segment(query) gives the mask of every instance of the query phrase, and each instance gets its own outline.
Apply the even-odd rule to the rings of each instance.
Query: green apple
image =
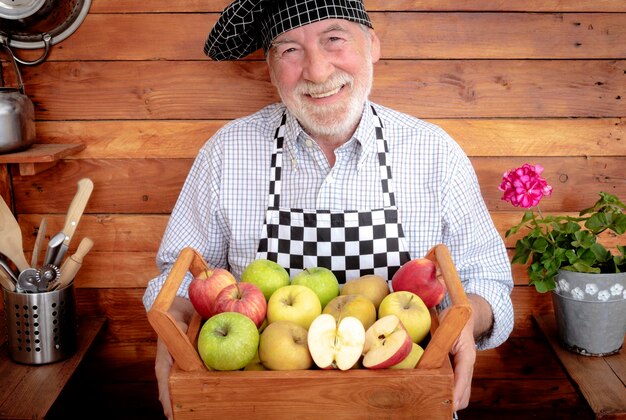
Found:
[[[311,323],[322,312],[320,300],[312,290],[305,286],[299,285],[287,285],[276,290],[269,299],[267,307],[267,320],[270,325],[274,322],[283,320],[295,322],[308,330]]]
[[[372,274],[370,275],[365,275],[356,279],[347,281],[341,289],[341,295],[360,294],[371,300],[377,311],[382,299],[390,293],[389,287],[385,279],[377,275]]]
[[[261,364],[266,368],[272,370],[301,370],[308,369],[313,365],[313,361],[308,349],[307,330],[300,325],[292,321],[276,321],[268,325],[260,336],[259,351],[259,359]]]
[[[407,357],[399,363],[390,367],[392,369],[411,369],[415,368],[420,359],[424,352],[424,349],[420,345],[416,343],[412,343],[412,347],[411,351]]]
[[[352,316],[360,320],[366,330],[376,321],[377,317],[376,309],[373,303],[368,299],[361,295],[340,295],[330,301],[323,310],[323,313],[333,315],[337,321],[349,316]]]
[[[384,298],[380,305],[378,312],[378,317],[381,318],[387,315],[393,314],[398,316],[409,333],[413,342],[418,343],[422,341],[428,334],[431,326],[431,316],[428,309],[420,297],[411,292],[405,291],[399,291],[391,293]]]
[[[254,284],[260,288],[265,297],[266,301],[268,301],[273,292],[279,288],[290,284],[290,278],[288,272],[276,262],[264,259],[257,259],[247,265],[242,274],[241,281]]]
[[[254,357],[257,351],[259,343],[259,335],[257,327],[249,317],[237,312],[223,312],[210,318],[203,324],[198,337],[198,351],[205,365],[210,369],[223,371],[238,370],[244,368]]]
[[[295,275],[290,284],[303,285],[313,290],[319,298],[323,309],[330,300],[339,295],[339,283],[332,271],[324,267],[312,267],[306,269]]]

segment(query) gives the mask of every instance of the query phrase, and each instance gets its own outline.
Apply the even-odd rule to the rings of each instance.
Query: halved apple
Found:
[[[424,350],[421,346],[416,343],[412,343],[412,349],[408,356],[403,360],[397,364],[390,367],[392,369],[412,369],[416,367],[424,352]]]
[[[408,356],[412,349],[412,339],[400,320],[397,315],[387,315],[378,320],[366,331],[363,352],[364,357],[363,362],[364,367],[371,369],[383,369],[388,368],[401,362]]]
[[[309,328],[307,342],[308,340],[309,351],[313,360],[317,366],[323,369],[334,369],[347,370],[352,368],[358,361],[362,353],[365,340],[365,330],[360,320],[354,317],[350,316],[343,318],[338,321],[331,314],[321,314],[313,320]]]

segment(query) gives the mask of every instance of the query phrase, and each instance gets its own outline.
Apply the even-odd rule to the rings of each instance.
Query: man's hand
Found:
[[[475,341],[473,333],[474,328],[472,315],[461,332],[458,338],[452,347],[450,353],[453,357],[454,373],[454,385],[453,402],[454,412],[468,407],[471,391],[471,384],[476,356]]]
[[[169,420],[173,419],[173,415],[170,398],[169,387],[169,376],[173,360],[164,342],[159,338],[157,342],[157,346],[155,362],[155,371],[159,393],[159,399],[163,407],[164,414]],[[170,308],[169,313],[177,322],[182,331],[186,333],[188,326],[188,322],[193,312],[193,307],[188,300],[177,296]]]
[[[163,407],[164,414],[169,420],[173,419],[173,414],[172,412],[168,385],[169,375],[173,361],[171,356],[164,342],[159,338],[157,342],[157,347],[155,363],[155,372],[157,379],[159,394],[159,399]]]
[[[476,359],[476,349],[475,344],[476,338],[481,336],[486,333],[492,328],[493,320],[493,314],[490,306],[487,301],[478,295],[468,294],[468,300],[472,309],[472,314],[451,349],[450,353],[453,357],[454,373],[454,389],[453,400],[454,411],[458,411],[467,407],[469,403],[474,366]],[[445,310],[441,317],[445,316]]]

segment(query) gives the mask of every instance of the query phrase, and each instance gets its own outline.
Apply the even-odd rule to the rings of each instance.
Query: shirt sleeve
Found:
[[[451,153],[450,166],[442,195],[443,211],[443,238],[450,251],[466,293],[480,295],[490,304],[494,318],[493,329],[476,343],[479,350],[497,347],[507,339],[513,328],[514,321],[513,308],[510,296],[513,286],[511,267],[503,240],[494,225],[481,193],[477,177],[469,159],[458,147],[457,153]],[[450,304],[447,296],[443,303],[443,307]]]
[[[219,141],[212,139],[201,149],[192,166],[170,217],[156,257],[156,264],[161,274],[149,282],[143,298],[144,307],[149,310],[154,302],[181,250],[186,247],[191,247],[200,253],[208,264],[215,267],[227,267],[227,243],[228,237],[220,214],[219,203],[221,172],[222,165]],[[188,298],[188,286],[192,279],[192,275],[188,272],[177,292],[177,296]]]

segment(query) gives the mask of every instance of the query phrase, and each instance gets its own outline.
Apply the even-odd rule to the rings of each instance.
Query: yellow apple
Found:
[[[338,321],[348,316],[352,316],[360,320],[366,330],[376,321],[376,310],[374,304],[368,299],[361,295],[340,295],[331,300],[326,306],[323,311],[324,314],[330,314]]]
[[[356,279],[346,282],[341,289],[340,295],[360,294],[371,300],[377,311],[382,299],[390,293],[389,287],[386,281],[380,276],[372,274],[373,275],[365,275]]]
[[[300,325],[292,321],[276,321],[268,325],[264,330],[260,337],[258,355],[260,361],[265,368],[272,370],[302,370],[311,368],[313,364],[313,360],[310,354],[308,346],[308,331]]]
[[[296,322],[304,328],[308,330],[311,323],[316,317],[322,313],[322,309],[320,300],[313,290],[303,285],[287,285],[276,290],[271,296],[267,306],[267,320],[270,325],[274,322],[281,320],[287,320]]]
[[[409,333],[413,342],[418,343],[422,341],[428,334],[431,326],[431,317],[428,309],[420,297],[411,292],[405,291],[398,291],[391,293],[382,300],[378,312],[378,317],[381,318],[387,315],[393,314],[398,316]]]
[[[261,362],[259,357],[258,350],[257,352],[253,359],[244,367],[244,371],[263,371],[268,370]]]

